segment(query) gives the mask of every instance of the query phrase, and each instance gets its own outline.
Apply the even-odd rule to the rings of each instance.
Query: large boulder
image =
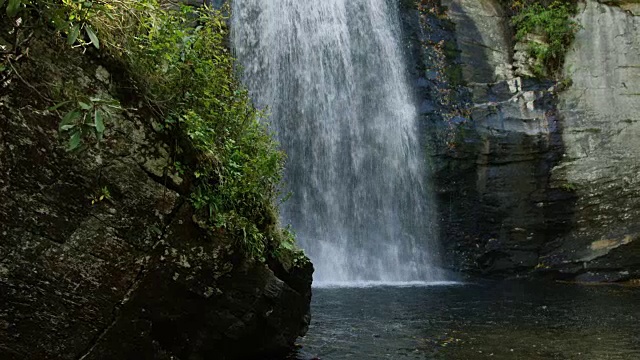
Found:
[[[235,359],[287,351],[308,327],[312,265],[307,261],[284,265],[278,258],[256,261],[239,250],[235,239],[201,226],[190,205],[187,181],[167,170],[172,162],[172,149],[161,132],[156,132],[151,112],[139,108],[122,72],[112,70],[98,57],[85,55],[37,35],[29,43],[28,56],[14,62],[14,76],[3,81],[0,100],[0,359]],[[125,110],[112,112],[101,147],[72,153],[65,150],[66,142],[57,132],[60,114],[46,110],[51,104],[51,89],[62,95],[69,89],[104,99],[119,98]]]

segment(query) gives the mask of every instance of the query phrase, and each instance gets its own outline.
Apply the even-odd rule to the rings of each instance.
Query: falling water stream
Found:
[[[283,222],[293,224],[299,242],[313,260],[316,270],[313,281],[317,285],[411,283],[440,280],[435,266],[437,253],[431,193],[425,167],[425,157],[418,137],[416,109],[407,80],[400,38],[397,2],[382,0],[234,0],[233,5],[233,44],[244,73],[244,81],[258,106],[269,108],[271,126],[288,156],[284,179],[292,196],[283,206]]]
[[[303,348],[286,359],[536,359],[636,359],[640,357],[639,316],[634,306],[640,298],[639,289],[508,282],[440,286],[443,277],[438,271],[432,195],[418,133],[416,110],[407,80],[400,37],[397,0],[233,0],[233,44],[244,70],[244,80],[258,106],[269,108],[271,126],[288,155],[285,176],[291,198],[283,205],[283,222],[293,224],[299,242],[312,259],[316,268],[312,306],[313,319],[307,335],[299,341]]]

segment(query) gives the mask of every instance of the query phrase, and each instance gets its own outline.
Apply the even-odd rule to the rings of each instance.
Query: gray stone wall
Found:
[[[424,114],[425,132],[432,153],[433,179],[438,189],[439,209],[446,263],[459,270],[488,275],[525,275],[536,274],[583,280],[624,280],[639,277],[640,255],[637,250],[640,203],[639,165],[640,137],[637,124],[639,114],[640,58],[637,4],[622,2],[619,7],[590,0],[581,5],[577,19],[581,27],[567,57],[563,75],[574,82],[525,78],[527,59],[517,56],[508,19],[497,0],[443,0],[441,9],[421,13],[421,30],[405,29],[408,39],[417,38],[420,44],[414,52],[419,97],[430,105]],[[445,74],[458,67],[462,69],[463,83],[454,83]],[[447,56],[436,56],[443,40],[448,50]]]
[[[621,279],[638,273],[640,265],[640,159],[640,16],[629,10],[588,0],[580,9],[577,19],[581,27],[566,58],[564,76],[572,80],[572,85],[560,94],[559,112],[563,120],[563,139],[565,150],[562,160],[552,171],[552,181],[569,183],[577,196],[573,220],[574,226],[572,233],[558,239],[549,253],[544,255],[542,261],[546,266],[557,267],[570,272],[579,266],[584,273],[579,279]]]

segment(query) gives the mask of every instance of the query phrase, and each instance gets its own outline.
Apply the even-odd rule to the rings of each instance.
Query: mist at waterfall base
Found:
[[[396,2],[384,0],[325,0],[321,1],[287,0],[237,0],[233,2],[232,37],[236,55],[243,67],[243,79],[258,107],[269,109],[271,127],[287,154],[285,184],[292,197],[282,205],[282,222],[292,224],[299,244],[311,258],[315,266],[314,286],[349,286],[395,284],[418,285],[443,280],[437,266],[436,228],[424,154],[418,136],[416,107],[407,80],[402,48],[398,42],[400,29]]]

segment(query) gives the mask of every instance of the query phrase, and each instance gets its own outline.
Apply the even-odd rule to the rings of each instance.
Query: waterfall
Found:
[[[284,180],[291,196],[282,209],[283,222],[292,224],[299,243],[315,264],[315,284],[348,284],[362,282],[394,283],[437,280],[439,275],[435,267],[436,239],[436,221],[432,203],[433,192],[427,180],[425,156],[419,139],[417,125],[418,115],[406,74],[406,67],[400,42],[400,28],[397,2],[389,0],[233,0],[232,42],[243,71],[243,80],[258,107],[268,107],[270,124],[288,157]]]

